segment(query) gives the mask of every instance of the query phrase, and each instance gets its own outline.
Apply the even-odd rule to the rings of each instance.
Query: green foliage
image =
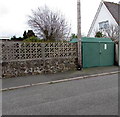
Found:
[[[95,37],[100,38],[104,37],[103,36],[102,32],[98,31],[97,33],[96,31]]]
[[[17,40],[16,36],[15,35],[10,39],[13,40]]]
[[[27,36],[27,32],[25,31],[24,30],[23,37],[25,39],[29,38]]]
[[[25,39],[32,37],[36,37],[34,32],[32,31],[34,30],[28,30],[28,32],[24,31],[23,36],[24,40]]]
[[[33,36],[29,38],[23,40],[23,42],[36,42],[47,43],[60,42],[68,42],[66,40],[62,41],[60,41],[48,40],[47,41],[43,39],[39,39],[38,37]]]
[[[77,35],[76,34],[72,34],[71,36],[72,40],[73,38],[77,38]]]
[[[28,30],[27,35],[28,39],[30,37],[34,37],[32,36],[36,37],[34,32],[32,31],[34,30]]]
[[[10,39],[13,41],[23,41],[23,38],[22,37],[16,38],[18,37],[14,36]]]
[[[42,41],[38,38],[34,36],[33,36],[31,37],[30,37],[26,39],[22,40],[25,42],[40,42]]]
[[[33,30],[28,30],[28,32],[24,31],[24,33],[23,33],[23,37],[18,37],[18,38],[15,35],[11,39],[12,41],[22,41],[26,39],[29,40],[31,42],[31,39],[33,40],[35,43],[36,41],[40,41],[35,39],[37,39],[37,37],[33,31]],[[36,38],[33,39],[33,37],[36,37]],[[32,38],[30,38],[31,36]],[[29,37],[30,39],[28,39]]]
[[[70,41],[75,38],[77,38],[77,35],[73,33],[72,35],[71,33]]]

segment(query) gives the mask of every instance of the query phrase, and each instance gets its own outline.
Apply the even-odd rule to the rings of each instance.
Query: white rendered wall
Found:
[[[91,32],[89,36],[92,37],[96,36],[95,35],[95,32],[98,31],[99,31],[99,23],[105,21],[107,21],[108,19],[109,25],[119,25],[117,23],[109,11],[104,4],[103,4],[97,18],[95,22]]]

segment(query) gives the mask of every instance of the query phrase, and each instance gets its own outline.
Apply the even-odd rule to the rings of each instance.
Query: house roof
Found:
[[[112,15],[118,24],[120,23],[120,4],[115,3],[111,2],[108,2],[104,1],[104,3],[109,11]]]
[[[97,11],[92,23],[88,33],[88,37],[89,37],[91,32],[92,32],[93,27],[98,16],[102,6],[104,4],[115,20],[118,24],[119,26],[120,24],[120,2],[119,4],[111,2],[104,1],[102,0]]]

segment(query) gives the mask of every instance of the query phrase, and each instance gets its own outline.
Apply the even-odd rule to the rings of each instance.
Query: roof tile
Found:
[[[108,2],[104,1],[104,3],[114,18],[119,25],[120,22],[120,4],[115,3],[111,2]]]

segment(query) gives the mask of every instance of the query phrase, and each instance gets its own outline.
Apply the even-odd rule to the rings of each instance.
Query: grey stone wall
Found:
[[[5,62],[2,63],[2,78],[7,78],[16,77],[30,75],[42,74],[51,73],[63,72],[66,71],[76,69],[76,58],[62,58],[60,59],[56,59],[40,60],[33,60],[21,61]]]
[[[77,44],[75,43],[69,43],[67,42],[63,43],[59,42],[51,43],[32,43],[14,42],[3,42],[1,43],[2,51],[0,65],[2,66],[1,68],[2,74],[2,78],[18,77],[19,76],[32,75],[46,73],[54,73],[61,72],[73,69],[76,69],[77,51]]]

